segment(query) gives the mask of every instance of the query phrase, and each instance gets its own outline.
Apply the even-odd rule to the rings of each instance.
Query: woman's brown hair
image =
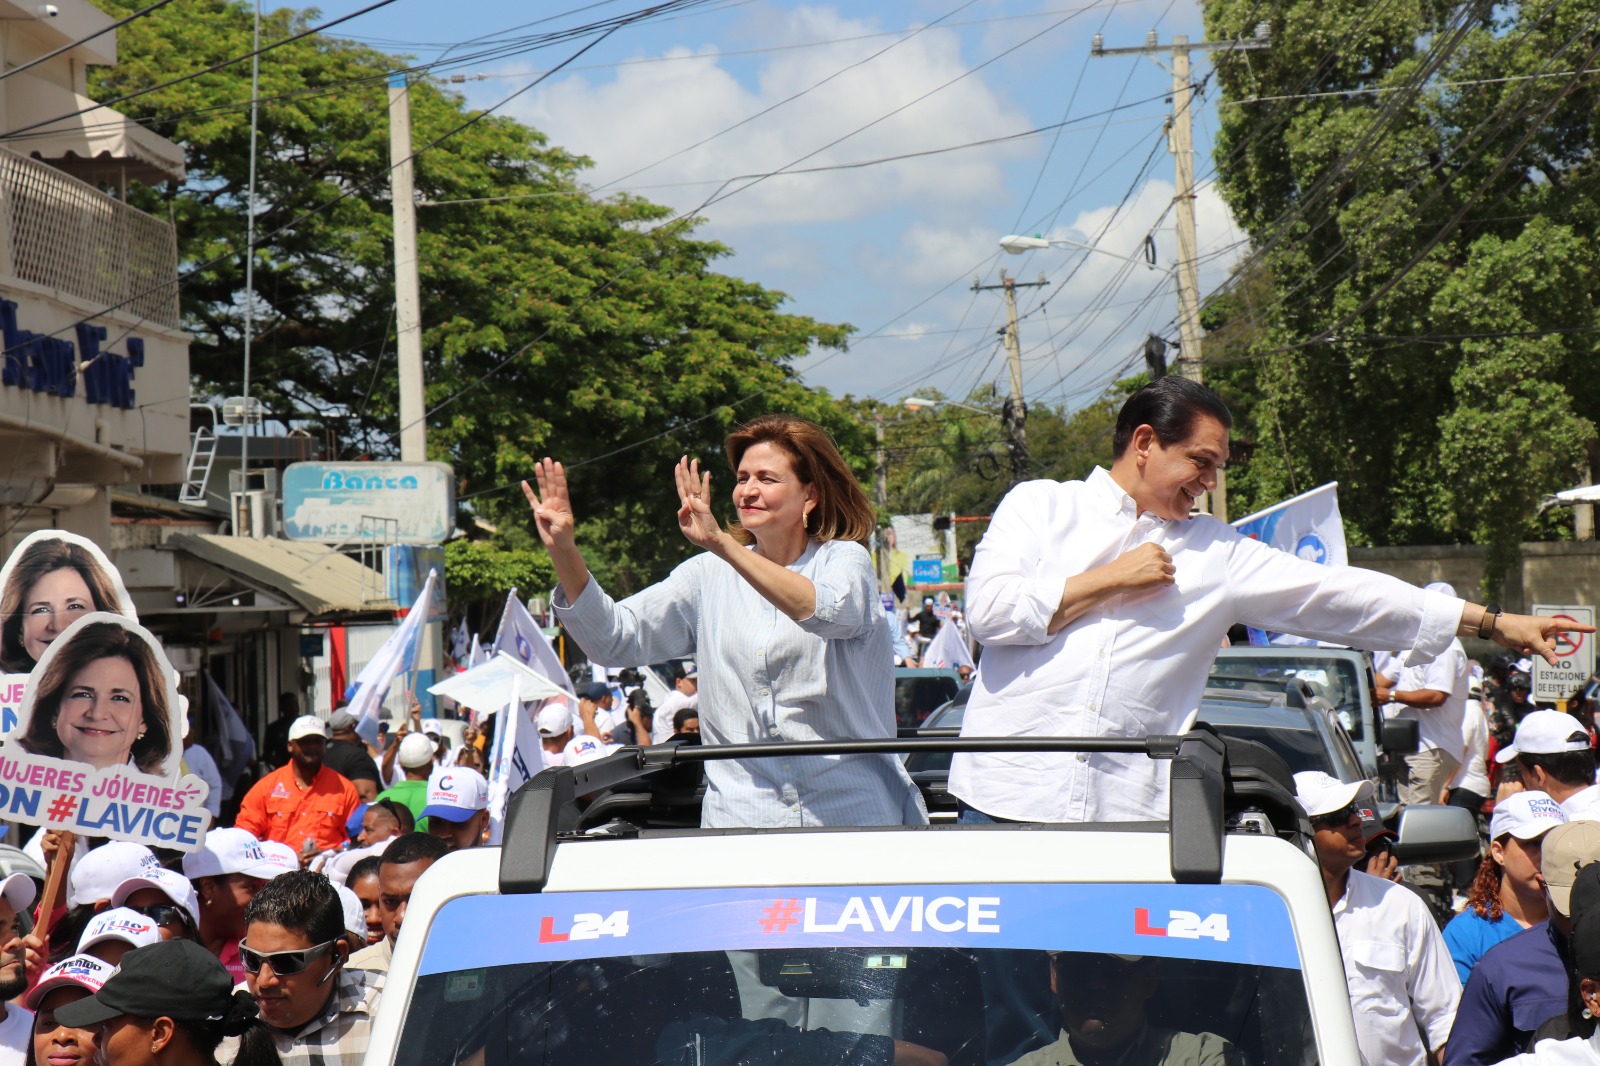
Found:
[[[90,591],[95,611],[122,613],[122,606],[111,579],[91,553],[80,544],[57,538],[44,538],[29,545],[13,566],[4,590],[0,592],[0,668],[7,672],[26,673],[32,671],[35,662],[23,647],[22,634],[26,597],[38,580],[60,569],[72,569],[78,573]]]
[[[1501,920],[1504,912],[1500,896],[1500,891],[1504,874],[1502,866],[1487,852],[1483,858],[1467,897],[1466,909],[1474,910],[1479,917],[1492,922]]]
[[[745,452],[756,444],[769,443],[783,450],[789,457],[800,481],[816,490],[817,502],[806,523],[807,534],[816,541],[845,540],[867,545],[876,527],[876,512],[831,437],[820,426],[795,416],[771,414],[752,419],[727,436],[725,446],[730,466],[736,473]],[[752,544],[754,537],[735,522],[729,525],[728,533],[742,544]]]
[[[107,658],[119,658],[130,662],[139,681],[144,735],[133,742],[130,755],[137,768],[143,773],[160,774],[172,751],[172,734],[165,676],[152,646],[134,631],[114,622],[98,622],[85,625],[63,646],[56,650],[39,682],[27,729],[18,744],[29,753],[59,758],[69,758],[55,728],[62,700],[73,677],[90,663]]]

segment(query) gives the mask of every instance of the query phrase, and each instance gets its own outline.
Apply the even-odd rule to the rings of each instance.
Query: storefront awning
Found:
[[[149,184],[184,180],[185,162],[182,148],[117,112],[101,107],[87,97],[43,77],[25,73],[14,76],[6,87],[6,130],[26,130],[0,142],[20,154],[35,157],[89,182],[102,181],[115,184],[122,174]],[[37,123],[46,123],[30,130]]]
[[[268,590],[297,605],[313,617],[395,612],[400,608],[385,593],[382,575],[361,563],[323,545],[268,538],[259,539],[207,534],[185,534],[168,537],[164,547],[186,555]]]

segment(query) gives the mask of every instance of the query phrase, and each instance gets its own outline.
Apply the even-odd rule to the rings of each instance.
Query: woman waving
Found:
[[[574,539],[574,516],[562,465],[545,458],[536,468],[537,492],[523,484],[558,576],[556,615],[592,661],[609,666],[634,666],[692,656],[699,664],[701,730],[705,744],[881,738],[895,736],[890,636],[866,545],[875,514],[832,440],[816,425],[793,416],[767,415],[745,424],[726,439],[737,522],[724,530],[711,510],[711,475],[684,460],[675,469],[681,532],[705,552],[679,565],[665,580],[617,603],[592,578]],[[883,754],[708,762],[702,825],[709,827],[916,824],[927,820],[919,796],[898,759]]]

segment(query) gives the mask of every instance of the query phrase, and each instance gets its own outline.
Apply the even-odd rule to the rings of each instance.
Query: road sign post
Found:
[[[1574,633],[1556,635],[1555,644],[1558,660],[1553,666],[1537,655],[1533,656],[1532,699],[1541,703],[1567,700],[1595,672],[1595,642],[1592,634]],[[1595,612],[1593,606],[1573,606],[1534,604],[1533,613],[1540,616],[1553,616],[1588,625],[1594,625]]]

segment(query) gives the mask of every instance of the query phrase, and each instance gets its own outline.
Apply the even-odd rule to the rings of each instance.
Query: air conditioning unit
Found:
[[[275,535],[275,500],[273,495],[264,491],[232,492],[231,497],[231,510],[234,536],[262,539]]]
[[[229,471],[229,493],[264,492],[271,496],[277,496],[279,491],[279,470],[269,467]]]

